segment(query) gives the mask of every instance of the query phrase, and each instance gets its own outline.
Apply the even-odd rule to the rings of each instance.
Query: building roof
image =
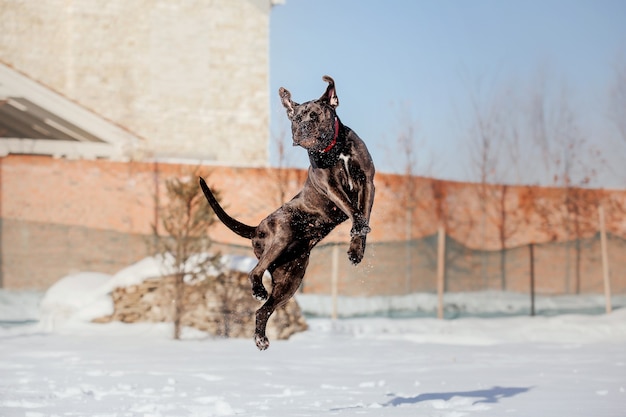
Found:
[[[133,155],[142,140],[131,132],[84,107],[10,67],[0,62],[0,156],[11,154],[31,154],[50,155],[55,157],[124,159]]]

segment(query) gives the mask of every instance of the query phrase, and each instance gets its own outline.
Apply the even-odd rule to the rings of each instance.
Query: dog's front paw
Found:
[[[266,336],[262,336],[256,333],[255,338],[255,343],[258,349],[262,351],[267,349],[268,348],[270,344],[269,340]]]
[[[269,296],[267,291],[263,285],[261,284],[262,285],[252,287],[252,293],[253,297],[260,301],[265,301],[267,300]]]
[[[352,238],[348,252],[348,256],[350,261],[353,265],[356,265],[362,261],[364,255],[365,245],[365,236],[356,236]]]

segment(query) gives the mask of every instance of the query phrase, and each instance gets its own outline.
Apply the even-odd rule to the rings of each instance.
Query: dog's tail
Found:
[[[204,179],[200,176],[199,180],[200,186],[208,202],[219,219],[232,231],[242,237],[250,239],[255,235],[256,228],[242,223],[229,216],[223,209],[209,188]]]

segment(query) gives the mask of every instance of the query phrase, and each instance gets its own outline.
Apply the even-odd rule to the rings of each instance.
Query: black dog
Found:
[[[307,178],[302,190],[292,199],[267,217],[256,227],[246,225],[230,217],[220,206],[204,180],[200,177],[200,185],[209,203],[220,220],[235,233],[251,240],[258,263],[249,274],[254,297],[260,300],[267,300],[256,313],[255,343],[262,351],[270,347],[265,332],[267,321],[276,308],[285,304],[295,293],[301,283],[308,265],[311,249],[338,225],[348,219],[352,222],[351,241],[348,253],[350,261],[355,265],[363,259],[366,242],[366,234],[370,232],[369,220],[375,192],[373,181],[375,170],[371,157],[363,141],[349,128],[343,125],[334,111],[339,104],[333,78],[324,75],[323,79],[329,83],[325,93],[318,99],[301,104],[293,103],[290,92],[281,87],[279,91],[282,102],[292,123],[293,143],[307,149],[311,164]],[[272,279],[272,289],[269,295],[262,282],[262,276],[266,270],[270,272]]]

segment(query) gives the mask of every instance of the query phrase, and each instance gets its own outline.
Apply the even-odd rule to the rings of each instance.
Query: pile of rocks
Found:
[[[247,274],[237,271],[228,271],[217,276],[182,285],[182,304],[181,325],[195,328],[217,336],[241,338],[252,338],[254,333],[255,312],[263,304],[252,297]],[[120,321],[125,323],[146,322],[173,322],[176,308],[176,280],[174,275],[152,279],[148,279],[137,285],[117,288],[111,292],[115,310],[112,315],[100,318],[94,321],[101,322]],[[306,330],[307,326],[297,302],[292,298],[284,307],[277,309],[268,322],[267,334],[270,339],[287,339],[294,333]]]

